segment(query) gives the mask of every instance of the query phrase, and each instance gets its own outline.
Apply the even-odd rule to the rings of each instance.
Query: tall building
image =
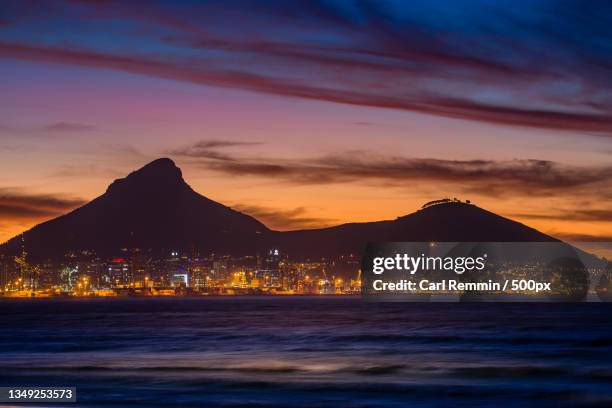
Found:
[[[120,257],[116,257],[111,259],[110,263],[108,265],[108,274],[111,282],[111,286],[116,287],[120,287],[129,286],[133,281],[133,273],[131,269],[131,262],[126,258]]]
[[[0,257],[0,291],[4,291],[7,286],[11,280],[10,267],[10,263],[6,255],[1,254]]]
[[[189,261],[187,273],[188,273],[190,280],[190,286],[194,288],[199,290],[204,289],[208,286],[208,279],[210,272],[211,268],[209,265],[207,268],[207,263],[204,259],[200,258],[194,258]]]
[[[38,265],[39,269],[38,285],[36,286],[40,289],[50,289],[60,285],[60,266],[50,260],[49,260]]]
[[[280,266],[281,260],[281,252],[277,249],[270,249],[262,261],[261,268],[257,273],[257,278],[262,282],[264,287],[281,287],[282,283]]]
[[[230,273],[229,269],[228,260],[224,258],[213,261],[213,266],[211,272],[211,277],[216,281],[226,281],[229,277]]]
[[[165,267],[163,279],[163,286],[189,286],[188,263],[188,258],[182,255],[177,251],[172,251],[169,256],[165,261]]]

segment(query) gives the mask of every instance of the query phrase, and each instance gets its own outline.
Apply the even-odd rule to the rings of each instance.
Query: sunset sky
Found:
[[[564,239],[612,241],[612,6],[609,2],[553,1],[303,1],[129,2],[83,1],[2,1],[0,13],[0,242],[42,221],[57,216],[103,193],[110,182],[158,157],[171,157],[182,169],[185,180],[200,194],[253,215],[273,229],[313,228],[346,222],[391,219],[417,210],[424,202],[445,197],[468,198],[478,205]]]

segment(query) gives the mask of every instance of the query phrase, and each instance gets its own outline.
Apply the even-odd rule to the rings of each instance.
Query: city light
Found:
[[[0,276],[0,296],[25,297],[75,296],[79,297],[140,296],[181,296],[188,295],[199,296],[222,295],[352,295],[360,293],[359,264],[352,256],[342,256],[337,259],[295,260],[277,248],[267,250],[261,255],[235,256],[215,254],[202,255],[195,252],[181,256],[177,250],[167,252],[167,257],[143,257],[144,250],[124,248],[118,255],[106,258],[97,256],[95,251],[70,251],[63,259],[35,264],[29,261],[25,253],[14,262],[8,261],[0,265],[6,273]],[[356,271],[340,277],[339,269]]]

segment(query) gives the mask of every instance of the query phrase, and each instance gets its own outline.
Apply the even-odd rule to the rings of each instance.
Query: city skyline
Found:
[[[562,239],[588,241],[612,241],[610,141],[612,128],[609,78],[610,10],[604,5],[587,10],[577,2],[558,4],[537,1],[518,9],[510,2],[477,2],[459,6],[451,2],[377,3],[327,2],[213,4],[156,2],[146,8],[107,1],[95,2],[64,1],[53,4],[19,2],[4,4],[0,28],[0,73],[4,79],[0,120],[0,241],[4,241],[41,222],[64,213],[103,193],[108,182],[160,156],[170,156],[183,170],[195,190],[253,216],[272,228],[282,230],[322,227],[348,222],[393,219],[418,209],[424,202],[444,197],[458,197]]]

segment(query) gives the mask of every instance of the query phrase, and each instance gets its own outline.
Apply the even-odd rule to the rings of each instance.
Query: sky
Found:
[[[171,157],[183,171],[184,178],[199,193],[254,216],[273,229],[285,230],[328,226],[346,222],[391,219],[416,211],[425,201],[454,196],[561,238],[576,241],[612,241],[612,4],[604,1],[346,1],[183,1],[123,2],[108,0],[8,1],[0,5],[0,242],[74,208],[103,193],[109,183],[159,157]]]

